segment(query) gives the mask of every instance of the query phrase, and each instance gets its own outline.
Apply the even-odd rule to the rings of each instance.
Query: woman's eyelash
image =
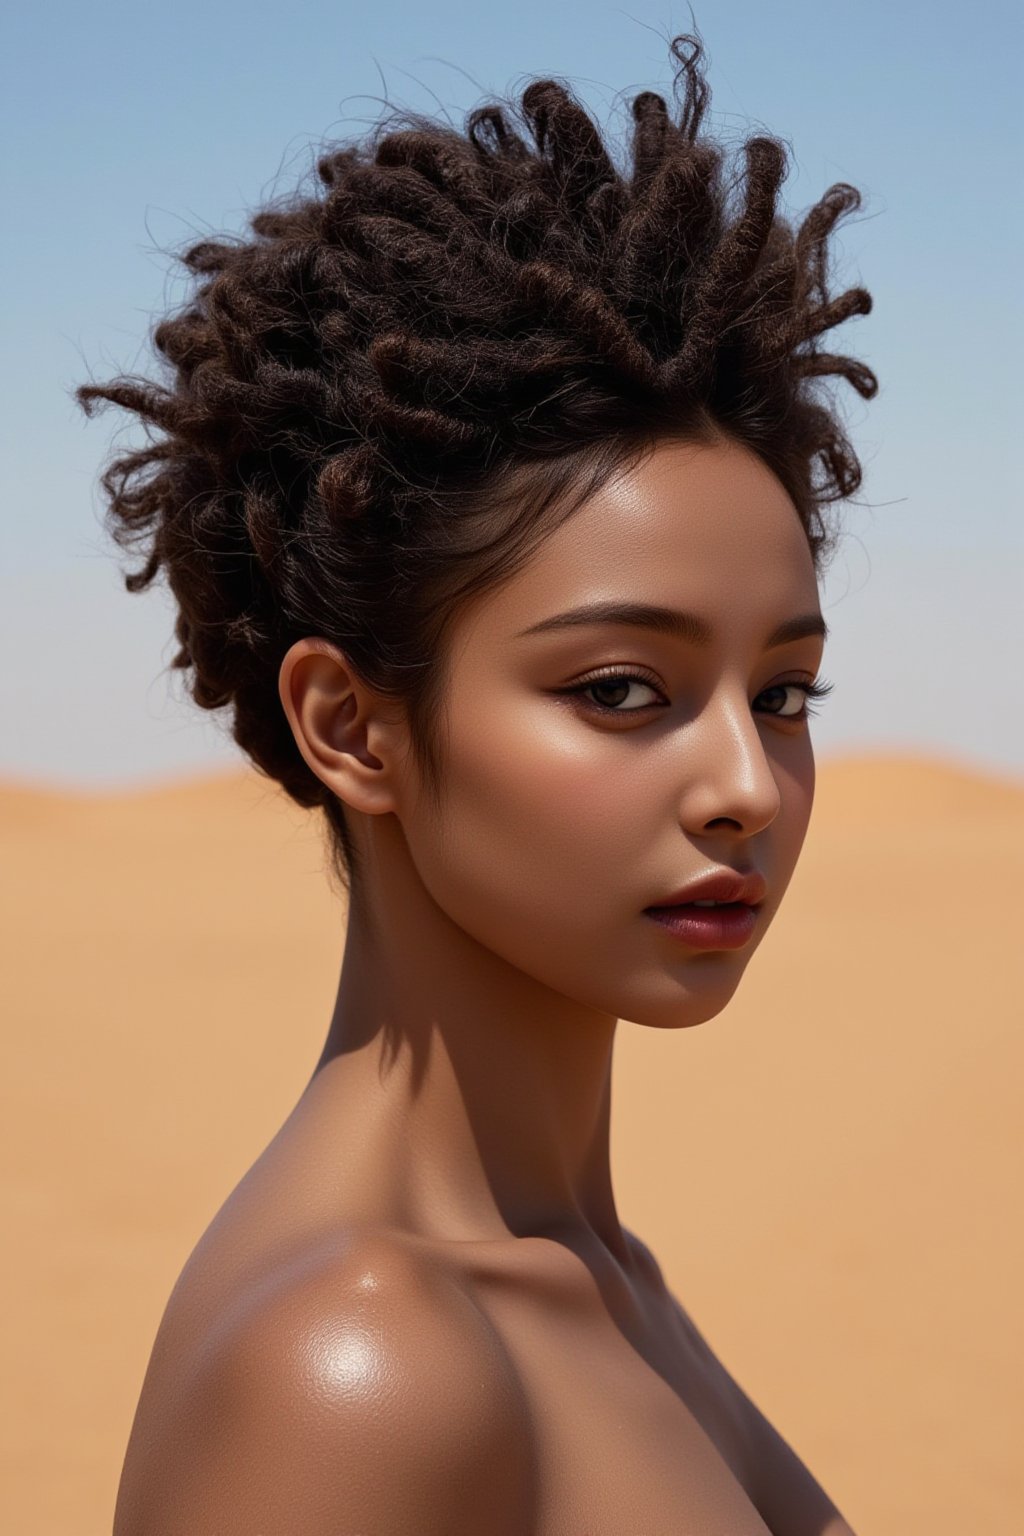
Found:
[[[782,715],[775,711],[766,711],[770,715],[776,715],[780,719],[802,721],[819,712],[810,703],[824,698],[833,691],[834,684],[826,680],[809,681],[802,679],[791,679],[770,685],[761,693],[770,693],[780,689],[797,688],[805,694],[805,707],[799,714]],[[600,683],[637,682],[661,692],[659,685],[653,678],[638,671],[613,670],[603,673],[595,674],[561,691],[571,696],[585,695],[589,689]],[[643,705],[625,709],[610,705],[596,703],[590,699],[586,699],[588,706],[600,712],[608,714],[629,715],[655,706]]]
[[[802,679],[788,680],[772,685],[762,692],[771,692],[778,688],[796,687],[805,693],[805,704],[803,709],[798,715],[779,716],[779,718],[801,721],[820,712],[810,704],[812,700],[822,700],[833,691],[834,684],[826,680],[811,682]]]

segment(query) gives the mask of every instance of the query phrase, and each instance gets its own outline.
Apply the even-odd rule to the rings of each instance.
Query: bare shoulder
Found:
[[[456,1536],[485,1529],[497,1536],[524,1536],[530,1529],[534,1460],[528,1403],[500,1338],[470,1294],[443,1265],[391,1234],[359,1234],[301,1253],[266,1276],[206,1328],[167,1392],[133,1432],[118,1500],[114,1536],[248,1536],[261,1528],[280,1536],[336,1536],[340,1530],[386,1530],[396,1536]]]
[[[856,1536],[851,1527],[802,1460],[722,1363],[685,1309],[673,1295],[673,1301],[689,1337],[717,1377],[724,1392],[735,1408],[746,1450],[748,1492],[768,1528],[794,1536]]]

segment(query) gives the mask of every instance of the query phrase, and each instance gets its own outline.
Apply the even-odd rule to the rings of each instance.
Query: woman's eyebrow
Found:
[[[516,638],[543,632],[586,625],[616,624],[647,628],[679,636],[693,645],[706,647],[712,643],[715,633],[708,621],[695,613],[654,605],[609,601],[593,603],[544,619],[520,632]],[[820,611],[798,616],[783,622],[768,636],[764,646],[766,650],[809,636],[817,636],[827,640],[829,630]]]

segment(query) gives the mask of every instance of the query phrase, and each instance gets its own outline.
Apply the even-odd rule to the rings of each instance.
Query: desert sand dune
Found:
[[[861,1536],[1012,1536],[1024,1509],[1020,1219],[1024,841],[1024,785],[921,760],[858,758],[822,764],[807,846],[782,908],[729,1008],[701,1027],[672,1033],[619,1026],[612,1144],[620,1215],[653,1246],[670,1283],[739,1381],[812,1469]],[[105,798],[1,784],[4,1156],[0,1184],[7,1245],[0,1527],[14,1536],[104,1536],[109,1533],[120,1466],[151,1343],[173,1282],[201,1231],[290,1110],[317,1060],[336,990],[345,908],[328,888],[316,822],[252,772]]]

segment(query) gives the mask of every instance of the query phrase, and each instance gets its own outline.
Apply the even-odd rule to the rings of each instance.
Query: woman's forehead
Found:
[[[736,610],[737,604],[776,623],[817,609],[817,581],[809,545],[795,506],[777,478],[755,455],[734,445],[662,444],[639,464],[615,476],[544,540],[524,567],[475,611],[476,625],[512,640],[528,630],[543,634],[562,613],[596,603],[638,604],[704,613],[716,629],[723,610]]]

